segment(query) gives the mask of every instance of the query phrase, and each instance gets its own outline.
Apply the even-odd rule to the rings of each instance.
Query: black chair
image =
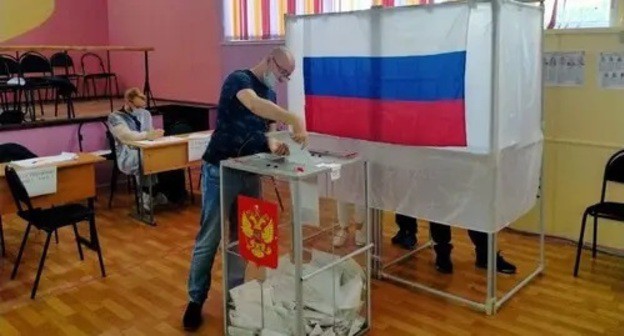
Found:
[[[45,89],[45,97],[47,100],[48,93],[48,89],[51,89],[51,85],[47,80],[53,77],[52,67],[48,60],[43,55],[36,52],[28,52],[20,56],[19,61],[21,76],[26,80],[26,87],[28,94],[27,98],[34,105],[35,99],[33,94],[37,91],[41,114],[44,115],[43,105],[43,101],[40,90]]]
[[[592,216],[594,220],[594,225],[592,251],[592,258],[595,258],[597,253],[597,234],[598,218],[607,219],[617,221],[624,222],[624,203],[611,202],[605,201],[608,182],[624,184],[624,150],[620,150],[609,159],[605,167],[603,178],[600,202],[590,206],[586,209],[583,215],[580,235],[578,243],[576,259],[574,270],[574,276],[577,278],[580,264],[581,251],[584,243],[584,236],[586,225],[587,217]]]
[[[112,90],[112,85],[111,81],[114,80],[116,89],[117,97],[120,96],[117,74],[111,72],[107,72],[104,66],[104,62],[100,56],[94,53],[88,52],[81,57],[81,68],[83,75],[83,97],[87,96],[89,92],[89,83],[90,81],[93,89],[93,98],[99,98],[103,97],[98,95],[97,91],[96,80],[106,79],[106,97],[109,97],[113,95]],[[95,62],[99,72],[91,73],[87,73],[87,66],[88,62]]]
[[[80,80],[82,76],[76,72],[75,65],[73,60],[71,56],[65,52],[59,52],[50,56],[50,63],[52,67],[54,75],[58,77],[67,79],[74,84],[78,91],[80,85]]]
[[[80,259],[84,260],[82,245],[97,252],[101,271],[102,277],[106,276],[100,245],[95,223],[95,214],[93,208],[93,200],[89,200],[89,207],[79,204],[70,204],[47,209],[33,208],[30,199],[26,190],[16,171],[11,166],[5,166],[5,177],[6,179],[18,210],[18,216],[28,223],[13,270],[11,275],[11,279],[15,279],[31,227],[32,226],[39,230],[44,231],[47,235],[34,284],[31,293],[31,299],[35,298],[38,285],[45,261],[51,237],[53,232],[60,228],[68,226],[72,226],[73,228]],[[83,221],[89,221],[90,239],[88,240],[79,235],[76,224]]]
[[[29,159],[37,157],[38,156],[25,147],[19,144],[15,143],[5,143],[0,145],[0,163],[5,163],[13,161]],[[1,251],[1,255],[5,257],[5,243],[4,239],[2,222],[2,218],[0,215],[0,243],[2,246]],[[58,237],[57,240],[58,243]]]
[[[111,152],[103,156],[102,157],[108,161],[110,161],[112,165],[111,177],[110,182],[110,192],[108,206],[110,209],[112,206],[113,199],[116,191],[119,177],[121,172],[118,167],[117,157],[116,150],[116,145],[114,137],[110,131],[107,123],[103,121],[102,124],[106,129],[105,133],[108,145]],[[85,123],[81,123],[78,128],[78,134],[79,148],[82,153],[83,149],[84,151],[83,144],[84,137],[82,133],[82,128]],[[128,185],[127,187],[129,192],[133,189],[134,185],[132,177],[128,177],[127,181]]]
[[[118,165],[116,149],[116,144],[115,139],[113,135],[110,131],[107,125],[106,136],[109,146],[111,153],[104,157],[108,160],[111,160],[113,165],[112,169],[110,187],[110,193],[109,198],[108,207],[111,208],[114,195],[116,191],[119,177],[121,172],[119,169]],[[131,191],[136,187],[132,176],[127,176],[128,190]],[[138,204],[138,197],[135,192],[135,204]]]
[[[67,118],[71,119],[76,117],[75,110],[72,97],[77,93],[77,89],[75,85],[65,78],[52,78],[48,80],[55,87],[57,91],[55,97],[55,117],[59,116],[58,115],[58,107],[61,100],[65,103],[67,111]]]
[[[52,65],[42,54],[35,52],[27,52],[21,56],[19,60],[21,73],[25,80],[26,84],[26,90],[30,93],[29,97],[34,106],[34,92],[38,93],[38,99],[42,115],[44,115],[43,102],[40,91],[45,89],[45,97],[47,100],[49,88],[56,91],[55,97],[57,104],[60,98],[68,102],[68,117],[71,118],[71,110],[73,110],[71,103],[71,91],[67,88],[75,88],[67,78],[54,76]],[[32,116],[34,119],[34,112]]]
[[[19,63],[17,59],[10,55],[0,54],[0,105],[5,113],[9,110],[9,113],[18,112],[22,115],[20,119],[23,119],[23,114],[21,110],[21,102],[22,86],[14,84],[9,84],[9,80],[15,77],[21,77]],[[12,101],[13,106],[10,105]],[[10,94],[12,94],[12,99],[10,95]]]

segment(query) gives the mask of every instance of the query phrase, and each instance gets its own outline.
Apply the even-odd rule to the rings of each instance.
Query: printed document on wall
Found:
[[[543,60],[543,72],[545,84],[547,86],[582,86],[585,82],[585,51],[578,51],[576,52],[550,52],[544,53]]]
[[[601,52],[598,59],[598,82],[600,83],[600,87],[604,89],[620,89],[624,88],[624,52]]]

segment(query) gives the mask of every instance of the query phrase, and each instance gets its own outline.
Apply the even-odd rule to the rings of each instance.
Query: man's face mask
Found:
[[[274,88],[279,81],[281,83],[290,80],[291,73],[286,69],[279,65],[275,59],[271,58],[269,61],[267,72],[264,75],[263,82],[270,88]],[[275,75],[275,72],[271,69],[271,65],[273,65],[279,73],[279,77]]]
[[[264,73],[263,81],[266,86],[272,89],[274,88],[277,83],[277,78],[273,72],[272,72],[269,68],[265,74]]]

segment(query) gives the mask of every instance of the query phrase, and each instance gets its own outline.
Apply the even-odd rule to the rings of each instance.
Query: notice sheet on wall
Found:
[[[546,52],[543,56],[543,74],[546,87],[547,86],[580,86],[584,85],[585,79],[585,51],[578,51],[576,52]]]
[[[624,52],[601,52],[598,61],[598,81],[601,88],[606,89],[624,89]]]

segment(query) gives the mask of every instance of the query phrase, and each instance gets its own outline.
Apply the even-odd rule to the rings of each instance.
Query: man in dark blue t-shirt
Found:
[[[276,105],[275,84],[288,81],[296,65],[292,55],[285,47],[277,47],[252,69],[235,71],[227,77],[223,85],[219,102],[217,121],[217,126],[203,158],[204,162],[203,170],[201,226],[194,247],[188,284],[189,302],[183,318],[184,327],[188,330],[195,330],[201,325],[202,319],[201,314],[202,306],[207,297],[211,282],[211,270],[221,238],[220,189],[220,161],[232,158],[264,152],[271,152],[281,155],[288,155],[288,147],[272,139],[266,139],[265,132],[275,130],[275,122],[281,122],[292,126],[292,138],[299,143],[305,144],[307,135],[302,118]],[[241,194],[254,197],[260,197],[260,182],[258,177],[247,174],[240,174],[240,178],[229,179],[227,188],[229,196],[224,196],[225,208],[231,208],[234,204],[235,195]],[[244,282],[245,265],[242,260],[233,258],[227,273],[230,289]],[[236,234],[236,220],[229,220],[232,226],[231,233]]]

